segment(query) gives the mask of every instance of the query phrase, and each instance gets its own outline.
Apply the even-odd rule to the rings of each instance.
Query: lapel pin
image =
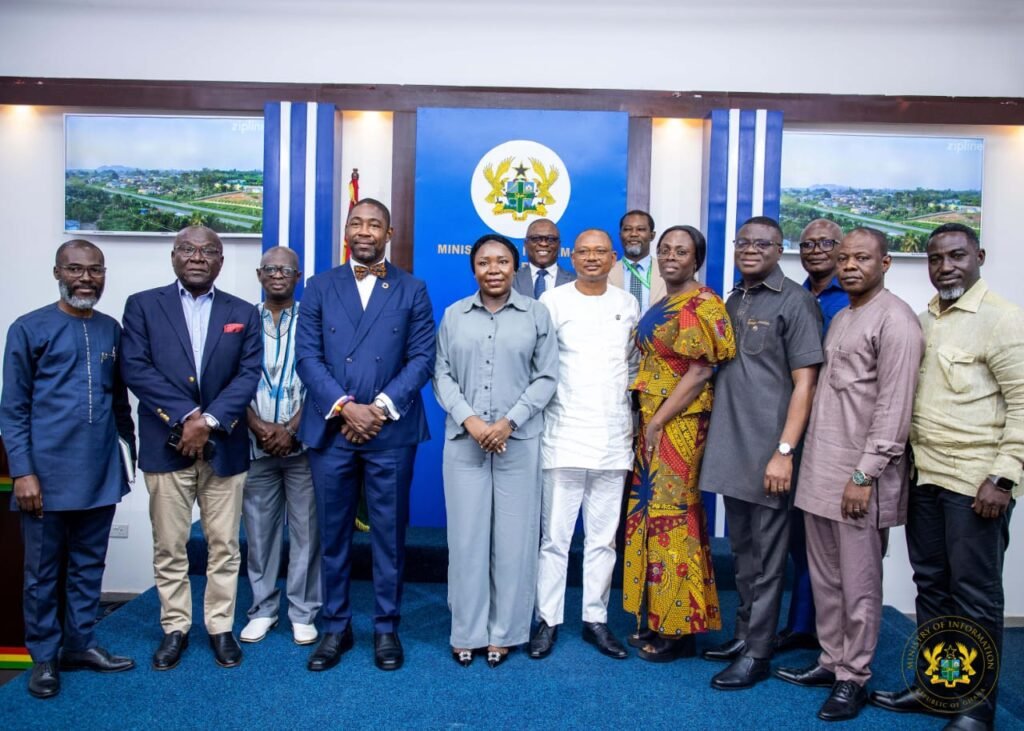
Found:
[[[383,289],[388,289],[389,287],[389,283],[387,282],[383,282],[381,285]]]

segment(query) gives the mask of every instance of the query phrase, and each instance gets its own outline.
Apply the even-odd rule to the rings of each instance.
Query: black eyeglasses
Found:
[[[287,278],[293,277],[297,275],[299,270],[290,266],[268,265],[263,265],[258,269],[267,276],[274,276],[280,273]]]
[[[58,265],[59,268],[68,274],[71,278],[81,278],[87,271],[91,277],[103,277],[107,269],[105,266],[99,265],[84,266],[76,264]]]
[[[816,246],[823,252],[829,252],[841,242],[834,239],[821,239],[819,240],[812,240],[800,241],[799,246],[800,250],[806,252],[811,252]]]
[[[222,250],[217,247],[208,245],[198,248],[189,244],[175,246],[174,250],[186,258],[192,258],[197,252],[201,254],[203,258],[210,259],[215,258],[222,255]]]
[[[743,251],[751,248],[755,248],[760,252],[764,252],[774,247],[780,246],[779,243],[768,240],[756,239],[758,240],[741,239],[737,239],[733,241],[736,251]]]
[[[560,241],[560,237],[552,235],[530,235],[526,237],[526,242],[533,244],[545,243],[550,244],[555,244]]]

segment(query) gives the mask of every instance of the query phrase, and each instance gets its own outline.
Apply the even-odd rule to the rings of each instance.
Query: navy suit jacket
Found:
[[[296,332],[296,371],[308,391],[298,433],[300,440],[312,448],[325,449],[336,437],[342,447],[355,450],[379,450],[410,446],[429,439],[420,389],[432,378],[435,356],[435,341],[432,309],[425,283],[388,262],[385,278],[377,280],[364,313],[351,266],[346,264],[314,276],[306,282]],[[357,446],[340,435],[340,419],[325,420],[339,398],[347,394],[361,404],[369,404],[382,391],[390,398],[401,418],[386,422],[376,438]]]
[[[524,263],[516,274],[513,282],[513,286],[517,292],[528,297],[533,298],[534,288],[534,284],[532,276],[532,271],[528,263]],[[549,284],[548,289],[555,287],[574,281],[577,278],[575,273],[566,269],[559,263],[557,266],[557,273],[554,284]]]
[[[192,348],[176,281],[171,285],[134,294],[126,301],[123,324],[121,367],[124,379],[139,400],[138,415],[140,439],[139,467],[146,472],[172,472],[188,467],[195,462],[166,444],[171,428],[197,408],[219,420],[220,428],[210,434],[217,447],[211,463],[217,476],[230,476],[248,470],[250,451],[245,411],[254,395],[261,375],[262,353],[261,323],[255,306],[221,290],[215,290],[199,378],[195,368]]]

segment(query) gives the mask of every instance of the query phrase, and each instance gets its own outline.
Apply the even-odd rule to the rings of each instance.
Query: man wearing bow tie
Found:
[[[323,603],[321,613],[324,636],[306,665],[314,672],[331,669],[354,644],[349,599],[352,536],[360,484],[365,490],[370,522],[375,597],[374,628],[375,665],[382,670],[400,669],[405,657],[397,633],[400,616],[405,533],[409,509],[409,490],[417,444],[429,438],[420,391],[432,376],[435,351],[433,312],[424,283],[385,261],[385,251],[392,234],[389,211],[381,202],[366,198],[350,210],[344,233],[351,252],[351,261],[310,279],[306,286],[296,336],[296,368],[308,392],[297,436],[309,447],[322,547]]]

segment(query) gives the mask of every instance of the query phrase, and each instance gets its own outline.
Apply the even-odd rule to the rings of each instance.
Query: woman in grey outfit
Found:
[[[472,663],[475,651],[486,648],[487,662],[493,668],[505,661],[510,648],[528,641],[535,594],[541,497],[540,444],[544,408],[555,392],[558,360],[557,339],[545,306],[511,289],[519,261],[517,248],[502,235],[490,234],[480,238],[471,248],[470,263],[480,290],[446,308],[438,333],[434,388],[437,400],[447,413],[443,465],[449,551],[449,606],[452,613],[451,645],[453,658],[465,667]]]

